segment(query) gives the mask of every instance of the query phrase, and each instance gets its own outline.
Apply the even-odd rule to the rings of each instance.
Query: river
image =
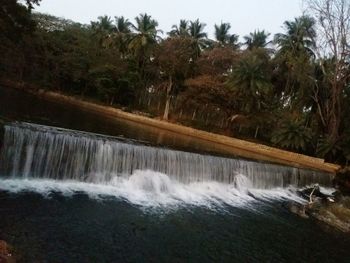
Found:
[[[304,202],[297,194],[298,189],[318,181],[329,191],[330,179],[328,175],[294,168],[238,159],[222,146],[121,120],[106,118],[64,105],[48,102],[15,90],[0,88],[0,118],[7,121],[3,132],[0,165],[0,237],[13,245],[19,262],[349,262],[350,237],[320,224],[312,219],[302,219],[285,209],[286,202]]]

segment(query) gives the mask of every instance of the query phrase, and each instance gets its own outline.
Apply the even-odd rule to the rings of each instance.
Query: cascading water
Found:
[[[179,200],[184,196],[192,198],[194,194],[201,194],[213,196],[217,199],[231,199],[222,193],[226,191],[234,191],[235,195],[253,189],[272,189],[290,186],[300,187],[317,182],[326,185],[330,184],[330,175],[319,172],[312,171],[277,165],[198,154],[153,147],[112,137],[27,123],[13,123],[5,126],[4,144],[2,149],[1,166],[1,174],[7,179],[1,183],[4,189],[13,188],[13,180],[21,180],[26,182],[26,187],[38,188],[35,180],[49,180],[57,188],[67,188],[67,183],[63,187],[62,182],[70,181],[70,187],[74,186],[78,191],[82,185],[93,187],[104,187],[105,192],[112,193],[116,188],[130,199],[148,192],[159,195],[169,194]]]

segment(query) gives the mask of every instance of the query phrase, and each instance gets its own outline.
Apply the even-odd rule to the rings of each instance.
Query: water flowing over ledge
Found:
[[[226,183],[233,183],[236,175],[245,175],[252,183],[253,187],[263,189],[277,187],[285,187],[289,185],[302,186],[316,182],[328,185],[331,177],[325,173],[283,166],[236,159],[231,159],[172,150],[141,145],[133,142],[128,143],[117,138],[39,125],[24,123],[14,123],[5,126],[4,144],[2,154],[2,174],[13,177],[59,179],[64,180],[72,180],[95,183],[105,183],[117,176],[126,178],[132,175],[135,170],[149,170],[162,173],[179,182],[184,183],[211,181]]]
[[[232,205],[245,204],[258,198],[275,198],[298,199],[293,192],[297,188],[317,182],[326,186],[330,185],[331,175],[324,173],[271,164],[178,151],[144,145],[137,142],[108,136],[26,123],[12,123],[5,126],[4,144],[2,149],[0,190],[19,192],[25,190],[41,193],[47,195],[53,191],[59,191],[68,195],[78,191],[83,191],[92,196],[109,195],[124,198],[134,203],[144,205],[171,204],[180,202],[196,204],[228,203]]]

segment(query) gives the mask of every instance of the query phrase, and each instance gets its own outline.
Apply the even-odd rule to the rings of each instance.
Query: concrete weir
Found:
[[[116,137],[29,123],[13,122],[5,125],[4,144],[0,160],[0,174],[14,178],[59,180],[108,185],[117,185],[122,180],[126,180],[145,189],[156,189],[162,192],[173,189],[172,181],[185,185],[202,184],[210,182],[214,182],[225,185],[230,185],[238,190],[246,188],[263,189],[270,189],[291,187],[302,187],[316,183],[325,186],[331,185],[331,175],[327,173],[281,165],[195,153],[182,151],[161,147],[145,145],[137,141],[129,141]]]
[[[204,140],[223,145],[232,149],[232,154],[246,158],[264,161],[301,168],[312,169],[335,174],[341,167],[338,165],[326,162],[322,159],[291,152],[268,146],[247,141],[208,132],[164,121],[130,113],[111,107],[97,104],[79,99],[74,97],[68,96],[55,92],[41,90],[23,89],[24,90],[49,101],[62,103],[72,105],[89,112],[100,114],[102,116],[106,116],[118,118],[153,127]],[[10,85],[13,87],[17,85]]]

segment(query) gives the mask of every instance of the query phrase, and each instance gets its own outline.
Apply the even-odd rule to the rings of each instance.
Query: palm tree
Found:
[[[216,40],[222,44],[225,44],[229,38],[229,30],[231,29],[231,25],[228,23],[222,23],[219,25],[215,24],[215,36]]]
[[[251,33],[248,35],[244,36],[245,42],[244,44],[246,45],[248,50],[252,50],[258,48],[265,48],[270,42],[267,41],[267,40],[270,35],[271,34],[264,31],[266,30],[259,31],[261,30],[255,30],[255,31]]]
[[[120,53],[124,57],[128,50],[128,45],[130,38],[132,24],[127,18],[126,20],[123,16],[117,17],[116,15],[115,19],[116,29],[115,37],[115,41]]]
[[[146,55],[152,45],[156,44],[159,38],[158,34],[162,30],[157,30],[158,22],[146,14],[141,14],[135,18],[136,22],[136,25],[131,25],[135,32],[131,37],[131,40],[129,44],[129,49],[136,55]]]
[[[310,93],[314,84],[317,84],[314,79],[315,63],[311,60],[315,58],[313,50],[315,48],[315,44],[314,40],[316,36],[315,27],[315,21],[311,18],[307,16],[302,16],[292,21],[288,21],[284,22],[285,32],[284,34],[275,34],[274,41],[278,47],[276,58],[281,72],[285,72],[285,80],[284,91],[285,95],[289,96],[290,107],[302,109],[305,105],[313,106]]]
[[[285,34],[276,34],[274,38],[274,42],[278,45],[280,54],[284,54],[288,53],[293,56],[299,56],[302,52],[314,57],[313,49],[315,48],[315,42],[316,32],[314,27],[315,25],[315,20],[308,16],[302,16],[292,21],[285,21],[284,25],[286,32]]]
[[[100,46],[105,47],[110,47],[111,45],[111,36],[115,31],[115,27],[113,23],[113,21],[110,16],[104,15],[106,16],[100,16],[98,17],[98,21],[94,22],[91,22],[91,27],[93,30],[98,40]]]
[[[216,25],[215,23],[215,37],[217,41],[218,42],[219,42],[221,46],[227,45],[228,44],[232,45],[236,48],[238,47],[238,43],[237,45],[238,39],[238,35],[233,34],[229,34],[229,30],[231,29],[231,25],[228,23],[221,23],[220,25]]]
[[[91,22],[91,27],[97,31],[104,32],[109,34],[115,31],[115,27],[113,23],[113,21],[110,16],[105,15],[104,16],[100,16],[98,17],[98,21],[94,22]]]
[[[202,50],[208,46],[208,44],[207,33],[203,32],[204,28],[205,28],[206,24],[200,22],[198,18],[197,20],[193,21],[190,21],[189,31],[190,35],[190,36],[193,40],[193,44],[196,51],[195,54],[196,54],[196,58],[198,58]]]
[[[269,56],[265,50],[257,49],[245,54],[238,63],[234,66],[228,82],[230,88],[235,94],[238,100],[241,104],[241,110],[246,114],[251,114],[254,110],[261,111],[265,105],[267,96],[271,90],[271,75],[269,71]]]
[[[190,36],[189,31],[189,22],[186,20],[180,20],[179,26],[175,25],[172,26],[172,30],[167,34],[171,37],[177,37],[175,36],[182,37],[188,37]]]
[[[190,32],[190,36],[195,39],[206,39],[207,37],[207,33],[203,32],[204,28],[205,28],[206,24],[200,22],[198,18],[197,20],[193,21],[190,21],[189,32]]]
[[[130,50],[137,60],[138,67],[140,71],[142,78],[144,77],[145,67],[146,62],[151,59],[150,58],[153,47],[157,44],[157,41],[161,39],[157,34],[163,31],[157,29],[159,23],[149,15],[145,14],[141,14],[135,18],[136,22],[136,25],[131,24],[131,26],[135,32],[130,35],[130,41],[128,45],[128,49]]]
[[[116,32],[120,33],[127,34],[131,32],[132,23],[127,19],[126,20],[123,16],[117,17],[116,15],[115,20],[116,28]]]
[[[299,150],[305,151],[308,146],[312,145],[312,138],[313,140],[312,130],[304,125],[304,122],[299,120],[287,120],[289,119],[283,121],[281,125],[276,130],[273,134],[271,140],[273,143],[283,148],[300,151]]]

